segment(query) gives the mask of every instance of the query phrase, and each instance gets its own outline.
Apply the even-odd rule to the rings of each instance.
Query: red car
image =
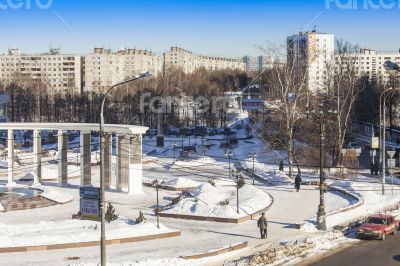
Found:
[[[378,214],[380,215],[376,215],[370,216],[357,230],[357,234],[360,239],[367,238],[371,238],[384,240],[388,234],[396,234],[399,227],[399,221],[396,221],[394,217],[390,215]]]

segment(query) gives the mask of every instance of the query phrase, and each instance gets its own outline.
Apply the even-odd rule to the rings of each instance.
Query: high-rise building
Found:
[[[250,56],[244,56],[242,59],[243,63],[245,63],[246,68],[246,72],[260,72],[262,71],[270,65],[271,61],[266,57],[261,55],[261,56],[254,57]]]
[[[112,52],[111,50],[102,48],[95,48],[93,53],[85,56],[83,62],[83,83],[82,81],[83,91],[102,91],[117,83],[141,73],[149,71],[155,76],[162,72],[162,62],[161,57],[147,50],[127,49],[122,49],[116,52]]]
[[[68,54],[61,54],[60,49],[50,49],[50,53],[38,54],[22,54],[20,49],[9,49],[7,54],[0,55],[0,80],[6,83],[14,81],[17,77],[30,78],[33,80],[38,80],[47,85],[47,89],[52,92],[73,93],[80,92],[81,82],[81,57],[76,55]]]
[[[301,32],[295,35],[287,37],[287,56],[288,62],[291,62],[297,65],[302,69],[306,69],[308,86],[308,89],[312,92],[317,92],[323,88],[325,79],[327,72],[327,65],[332,63],[334,59],[334,34],[320,33],[313,31],[311,32]]]
[[[181,69],[187,74],[192,73],[196,70],[203,69],[211,71],[232,69],[233,70],[237,69],[238,70],[245,71],[245,63],[238,59],[227,58],[198,55],[193,54],[192,52],[182,48],[176,47],[171,47],[170,51],[164,53],[164,71],[170,68],[174,68]]]

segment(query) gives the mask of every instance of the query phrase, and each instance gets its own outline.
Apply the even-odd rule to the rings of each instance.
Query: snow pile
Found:
[[[189,166],[193,167],[200,166],[206,166],[209,164],[214,164],[216,163],[215,159],[208,157],[202,157],[197,159],[184,161],[180,160],[175,161],[174,165],[170,168],[173,169],[175,165],[178,166]]]
[[[236,187],[235,183],[226,181],[218,181],[215,186],[208,183],[200,186],[193,192],[190,194],[194,197],[185,198],[169,209],[162,212],[169,213],[210,217],[231,218],[240,218],[255,213],[268,207],[273,202],[270,196],[261,190],[252,186],[246,185],[239,189],[239,193],[240,207],[239,214],[237,213],[236,196]]]
[[[346,237],[340,232],[328,232],[326,233],[318,233],[294,240],[277,242],[270,245],[264,250],[261,251],[247,257],[243,257],[237,260],[226,263],[225,266],[246,266],[271,265],[297,265],[306,259],[311,258],[319,254],[338,247],[346,242],[355,241]]]
[[[46,245],[66,243],[73,243],[93,241],[98,241],[100,233],[100,222],[83,220],[74,220],[53,221],[44,221],[34,224],[20,224],[16,225],[10,224],[0,224],[0,247],[12,247],[25,246]],[[158,234],[170,232],[174,231],[160,224],[160,229],[153,223],[141,223],[136,225],[134,221],[121,218],[110,223],[106,223],[106,236],[108,240]]]
[[[315,226],[313,223],[307,222],[301,227],[301,229],[300,230],[304,232],[309,232],[309,233],[313,232],[317,232],[319,231]]]
[[[164,180],[164,185],[169,187],[180,188],[193,188],[197,187],[201,185],[199,182],[181,177],[175,178],[177,179]]]
[[[285,184],[289,184],[293,182],[293,180],[288,177],[285,173],[278,170],[274,170],[270,168],[267,164],[263,164],[258,162],[255,162],[255,171],[256,175],[268,182],[273,184],[274,185]],[[247,161],[246,160],[245,165],[247,168],[252,170],[253,165],[251,161]]]

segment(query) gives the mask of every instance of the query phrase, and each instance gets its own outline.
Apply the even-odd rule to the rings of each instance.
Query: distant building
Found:
[[[243,63],[244,63],[246,68],[246,72],[260,72],[269,67],[271,63],[271,62],[267,57],[263,56],[251,57],[253,56],[244,56],[242,59]]]
[[[356,60],[356,67],[360,74],[360,75],[364,75],[368,76],[372,80],[374,80],[383,82],[387,82],[390,74],[384,69],[383,65],[385,61],[391,61],[400,64],[400,51],[396,52],[379,52],[374,50],[368,49],[360,49],[359,55],[357,53],[358,60]]]
[[[324,87],[324,82],[327,72],[327,64],[331,63],[334,58],[334,34],[320,33],[313,31],[311,32],[301,32],[295,35],[287,37],[287,58],[288,62],[293,62],[301,68],[307,69],[308,81],[308,89],[313,92],[317,92]]]
[[[81,57],[76,55],[68,54],[61,54],[60,49],[50,49],[50,53],[38,54],[25,54],[21,53],[20,49],[9,49],[7,54],[0,55],[0,81],[7,83],[11,82],[19,76],[23,78],[30,78],[34,80],[39,80],[47,85],[48,89],[53,92],[60,92],[64,93],[69,92],[80,92],[81,82]]]
[[[7,122],[9,121],[8,116],[8,111],[7,113],[8,105],[8,104],[10,100],[10,96],[7,94],[3,94],[1,95],[0,96],[0,122]]]
[[[171,47],[170,51],[164,53],[164,70],[171,68],[181,69],[187,74],[192,73],[199,69],[204,69],[209,71],[224,70],[228,70],[226,69],[245,71],[246,67],[245,63],[238,59],[225,58],[221,57],[216,57],[200,55],[195,55],[190,51],[182,48],[176,47]]]
[[[94,53],[84,56],[82,70],[83,74],[82,91],[102,91],[123,80],[145,72],[150,71],[155,76],[162,72],[162,58],[148,50],[128,49],[123,49],[113,53],[110,49],[99,48],[95,48]]]

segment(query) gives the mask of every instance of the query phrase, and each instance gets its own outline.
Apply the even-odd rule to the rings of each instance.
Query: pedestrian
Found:
[[[295,187],[297,192],[299,192],[301,183],[302,181],[300,174],[298,173],[295,178]]]
[[[283,160],[280,160],[279,167],[279,171],[283,172],[284,170],[284,165]]]
[[[262,216],[259,218],[257,223],[260,230],[261,239],[266,239],[267,237],[267,232],[268,224],[267,220],[265,216],[265,213],[262,213]]]

